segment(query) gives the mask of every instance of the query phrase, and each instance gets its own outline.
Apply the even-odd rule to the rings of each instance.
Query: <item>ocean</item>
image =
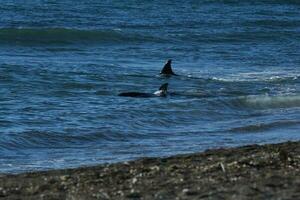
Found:
[[[68,168],[131,160],[143,157],[160,157],[202,151],[215,148],[240,146],[250,144],[274,143],[300,139],[300,2],[295,0],[249,1],[239,0],[195,0],[181,1],[161,0],[157,1],[133,0],[124,1],[112,0],[97,1],[93,0],[73,1],[35,0],[21,1],[3,0],[0,5],[0,173],[18,173],[31,171]],[[119,97],[120,92],[154,92],[164,83],[169,83],[169,93],[168,97],[144,98]],[[172,68],[180,76],[162,77],[159,73],[167,59],[173,59]]]

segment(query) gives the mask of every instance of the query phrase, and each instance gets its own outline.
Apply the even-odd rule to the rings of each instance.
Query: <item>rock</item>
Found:
[[[197,191],[191,190],[186,188],[182,190],[182,192],[184,195],[188,195],[189,196],[198,194]]]
[[[136,177],[135,176],[132,180],[132,184],[134,184],[138,181]]]

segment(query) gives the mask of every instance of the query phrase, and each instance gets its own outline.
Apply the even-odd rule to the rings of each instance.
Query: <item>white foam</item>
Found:
[[[277,81],[289,79],[292,80],[297,80],[300,76],[300,74],[296,72],[288,72],[290,73],[278,71],[277,72],[273,71],[272,72],[268,72],[262,71],[264,72],[247,72],[232,74],[225,76],[223,73],[222,77],[213,77],[212,79],[214,80],[226,82],[234,82],[238,81],[239,82],[266,81]]]
[[[256,96],[258,95],[255,95],[251,96],[243,97],[243,100],[247,106],[258,108],[283,108],[296,107],[300,107],[300,95],[284,95],[276,96],[262,95]]]

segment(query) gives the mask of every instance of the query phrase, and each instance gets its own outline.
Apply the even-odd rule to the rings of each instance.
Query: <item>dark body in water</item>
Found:
[[[153,97],[157,97],[153,94],[148,93],[134,92],[123,92],[125,93],[121,93],[117,96],[132,97],[138,97],[142,98]]]
[[[138,97],[142,98],[155,97],[163,97],[167,96],[168,84],[169,83],[164,83],[166,84],[161,85],[158,91],[157,91],[153,93],[149,93],[135,92],[127,92],[121,93],[117,96],[132,97]]]

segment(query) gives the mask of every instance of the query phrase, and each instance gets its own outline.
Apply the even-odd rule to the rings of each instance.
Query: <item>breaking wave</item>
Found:
[[[239,99],[242,106],[258,109],[270,109],[283,108],[300,107],[300,95],[284,95],[278,96],[260,95],[252,95],[250,96],[242,97]]]

